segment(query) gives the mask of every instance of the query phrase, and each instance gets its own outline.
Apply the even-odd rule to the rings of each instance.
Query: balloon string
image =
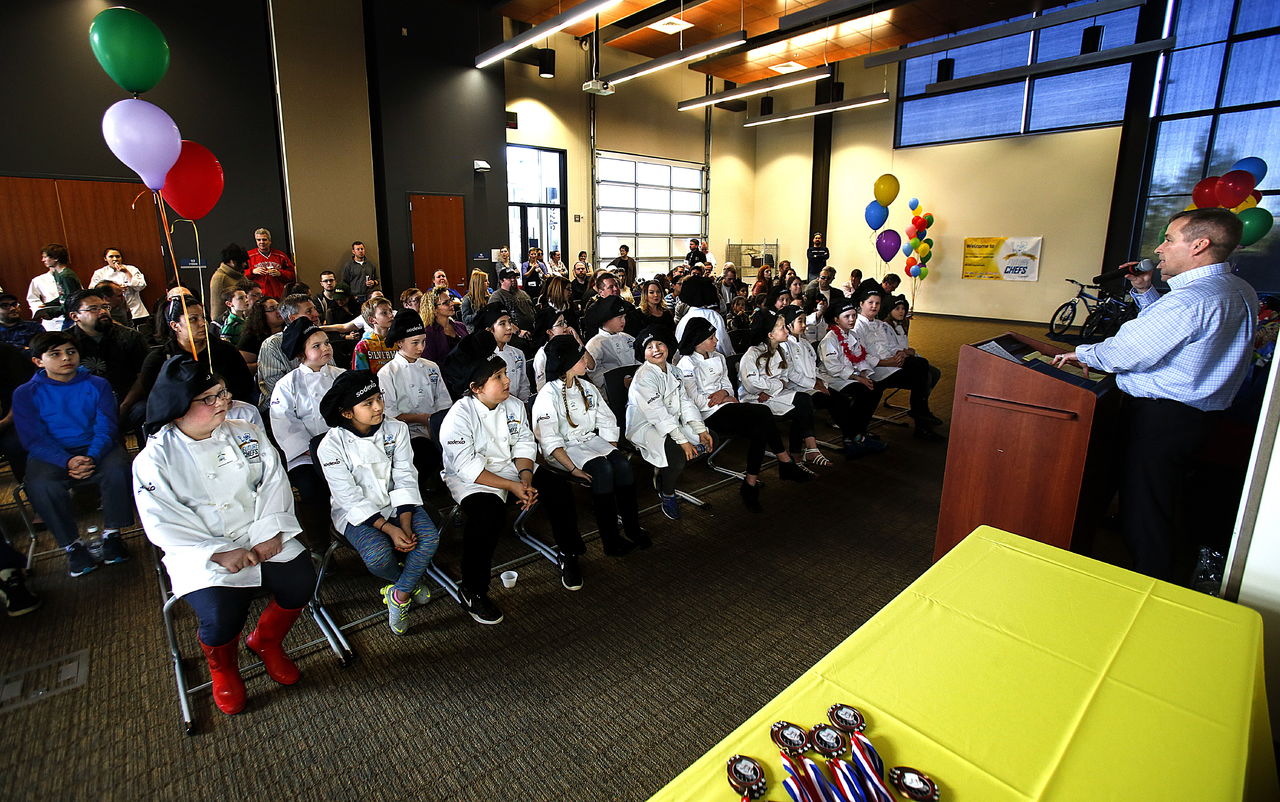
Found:
[[[131,209],[136,209],[136,204],[139,199],[149,190],[145,188],[137,194],[131,203]]]
[[[153,197],[158,209],[166,239],[174,272],[174,279],[177,286],[181,286],[180,275],[173,244],[170,227],[159,192],[153,191]],[[198,363],[198,354],[195,347],[193,332],[187,310],[186,293],[180,293],[184,321],[188,336],[189,346],[193,359]],[[212,371],[211,349],[209,353],[210,367]]]

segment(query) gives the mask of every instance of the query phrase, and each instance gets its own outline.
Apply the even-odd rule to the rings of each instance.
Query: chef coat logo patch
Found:
[[[251,462],[261,462],[261,457],[260,445],[257,439],[247,434],[238,436],[237,443],[244,457]]]
[[[516,415],[509,413],[507,420],[508,431],[509,435],[514,436],[519,432],[520,426],[520,422]]]
[[[393,435],[387,434],[383,437],[384,445],[384,452],[389,457],[394,455],[395,447],[395,439]]]

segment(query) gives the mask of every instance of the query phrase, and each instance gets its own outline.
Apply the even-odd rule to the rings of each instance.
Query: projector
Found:
[[[598,79],[586,81],[582,86],[583,91],[594,94],[603,96],[612,95],[615,91],[609,83]]]

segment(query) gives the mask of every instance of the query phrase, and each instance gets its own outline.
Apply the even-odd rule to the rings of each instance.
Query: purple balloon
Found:
[[[157,191],[163,187],[168,170],[176,163],[181,151],[181,135],[177,126],[168,114],[157,106],[141,99],[133,98],[117,102],[106,110],[102,123],[103,136],[109,148],[118,159],[138,174],[148,188]]]
[[[876,240],[876,248],[881,260],[887,263],[892,260],[900,248],[902,243],[900,234],[896,231],[891,229],[887,229],[879,234]]]

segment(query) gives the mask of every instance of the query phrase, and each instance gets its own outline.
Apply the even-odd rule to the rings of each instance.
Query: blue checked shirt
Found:
[[[1227,409],[1246,376],[1252,351],[1259,301],[1253,287],[1232,273],[1229,264],[1221,263],[1195,268],[1167,279],[1172,291],[1162,297],[1154,288],[1133,295],[1140,308],[1139,316],[1123,325],[1117,334],[1095,345],[1080,345],[1075,351],[1080,362],[1090,367],[1116,374],[1117,387],[1131,396],[1175,400],[1204,411]]]

